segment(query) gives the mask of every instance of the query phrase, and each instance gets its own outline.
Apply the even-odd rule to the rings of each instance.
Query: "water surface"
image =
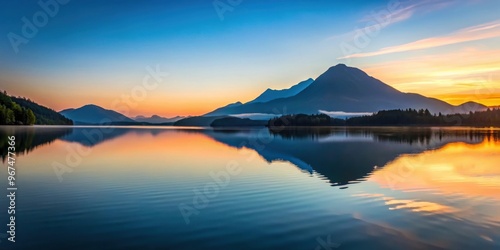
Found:
[[[351,128],[294,129],[271,132],[266,129],[250,129],[220,130],[188,128],[112,127],[2,127],[0,131],[2,156],[6,154],[6,136],[15,135],[17,144],[17,176],[18,182],[16,244],[10,244],[1,238],[1,249],[347,249],[500,249],[500,131],[495,129],[441,128]],[[6,163],[4,158],[0,183],[6,188]],[[8,224],[7,216],[0,216],[0,224]],[[8,208],[4,194],[0,206]]]

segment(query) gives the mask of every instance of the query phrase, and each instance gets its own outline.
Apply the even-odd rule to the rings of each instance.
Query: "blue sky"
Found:
[[[499,20],[500,0],[442,0],[400,1],[392,15],[389,24],[370,37],[363,47],[355,46],[356,30],[376,25],[371,14],[390,10],[395,1],[244,1],[234,6],[227,0],[216,2],[230,7],[221,20],[213,1],[118,1],[73,0],[63,5],[59,4],[59,11],[25,44],[20,44],[16,53],[8,37],[10,33],[22,35],[23,17],[32,20],[34,15],[44,9],[34,1],[3,1],[0,6],[2,40],[0,50],[0,84],[10,93],[29,97],[57,110],[92,103],[111,108],[113,100],[128,94],[148,74],[146,68],[159,66],[169,74],[157,88],[147,93],[147,98],[129,109],[130,115],[143,114],[177,115],[202,114],[229,102],[248,101],[267,88],[286,88],[310,77],[315,78],[329,67],[338,63],[345,63],[360,68],[403,91],[417,92],[456,103],[466,98],[492,103],[497,101],[499,62]],[[459,58],[476,55],[488,55],[481,62],[474,59],[467,65],[451,63],[449,68],[442,68],[440,58]],[[405,63],[424,72],[439,67],[437,72],[424,76],[401,66]],[[445,79],[441,76],[454,69],[472,73],[457,79],[457,73]],[[486,84],[487,97],[477,94],[477,86]],[[354,44],[356,53],[344,54],[346,44]],[[457,38],[469,36],[480,37],[471,41]],[[411,46],[418,41],[416,50]]]

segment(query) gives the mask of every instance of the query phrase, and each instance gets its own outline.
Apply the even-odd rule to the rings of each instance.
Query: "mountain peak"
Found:
[[[311,78],[308,79],[297,84],[287,89],[283,89],[279,90],[268,88],[260,95],[255,99],[247,103],[261,103],[270,101],[275,99],[284,98],[296,95],[313,83],[315,81]]]
[[[103,108],[99,106],[94,104],[87,104],[85,105],[79,108],[93,107],[91,108]]]
[[[354,69],[354,68],[348,66],[345,64],[341,63],[334,66],[331,66],[326,72],[330,71],[339,70]]]
[[[457,106],[473,105],[480,105],[486,107],[486,106],[480,103],[472,101],[468,101],[468,102],[463,103]]]
[[[172,123],[184,118],[186,118],[181,116],[177,116],[170,118],[169,118],[154,114],[155,115],[149,116],[151,117],[142,116],[138,116],[132,119],[135,120],[137,122],[144,122],[153,124]]]
[[[124,115],[112,110],[108,110],[94,104],[88,104],[76,109],[68,109],[58,112],[61,114],[69,118],[75,122],[85,124],[100,124],[110,122],[133,122],[133,120],[129,118]]]
[[[77,108],[70,108],[59,111],[59,113],[66,113],[71,111],[80,110],[107,110],[97,105],[93,104],[87,104]]]
[[[92,110],[109,111],[111,111],[100,106],[93,104],[87,104],[79,108],[76,109]]]
[[[365,72],[360,69],[355,67],[351,67],[345,64],[341,64],[343,63],[339,64],[338,64],[329,68],[325,73],[330,72],[360,72],[364,73]]]
[[[305,113],[316,113],[320,110],[332,111],[355,112],[376,112],[381,110],[402,109],[412,108],[413,109],[428,109],[433,113],[441,112],[446,113],[454,113],[456,109],[461,113],[468,112],[472,109],[482,107],[471,103],[458,107],[440,100],[410,93],[404,93],[377,79],[369,75],[359,68],[354,67],[350,67],[345,64],[338,64],[331,67],[313,81],[309,80],[310,84],[306,87],[292,95],[278,96],[279,91],[270,91],[271,97],[265,96],[266,92],[253,101],[234,107],[217,109],[209,114],[214,115],[240,114],[257,113],[267,114],[274,113],[277,108],[285,107],[282,114]],[[287,92],[294,88],[292,86]]]
[[[469,111],[483,111],[487,110],[488,107],[480,103],[472,101],[468,101],[455,107],[454,112],[457,113],[466,113]]]

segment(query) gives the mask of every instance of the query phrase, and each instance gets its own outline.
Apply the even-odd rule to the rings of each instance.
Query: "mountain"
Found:
[[[74,123],[62,115],[51,109],[40,105],[30,100],[23,97],[19,97],[9,96],[5,91],[0,94],[0,124],[5,124],[30,125],[34,124],[41,125],[71,125]]]
[[[293,96],[299,93],[310,85],[314,80],[310,78],[309,79],[301,82],[287,89],[279,90],[268,89],[261,94],[255,99],[246,103],[247,104],[268,102],[272,100]],[[225,106],[217,109],[206,115],[218,114],[219,112],[223,115],[225,110],[236,108],[244,104],[243,103],[239,102],[232,103]]]
[[[454,109],[454,113],[467,113],[471,111],[474,112],[483,111],[485,111],[489,108],[488,107],[482,104],[475,102],[468,102],[464,103],[455,107]]]
[[[190,117],[183,119],[180,120],[174,123],[173,126],[194,126],[209,127],[215,120],[227,117],[228,116],[196,116],[194,117]]]
[[[457,109],[464,108],[464,106],[455,106],[440,100],[433,98],[429,98],[418,94],[401,92],[377,79],[370,76],[358,68],[349,67],[343,64],[339,64],[330,68],[320,76],[312,83],[302,91],[294,96],[272,100],[264,103],[249,103],[232,107],[220,108],[206,114],[206,116],[253,113],[284,114],[295,114],[299,113],[312,114],[317,114],[320,110],[327,111],[360,112],[376,112],[382,110],[405,109],[428,109],[432,114],[440,112],[444,114],[454,113]],[[465,107],[464,113],[470,111]]]
[[[244,104],[242,104],[242,103],[238,101],[239,102],[232,103],[217,109],[211,112],[212,113],[218,113],[220,110],[222,115],[223,114],[225,109],[226,110],[236,108]],[[208,115],[210,114],[205,114]]]
[[[267,102],[272,100],[294,96],[301,92],[302,91],[314,82],[314,80],[310,78],[309,79],[301,82],[287,89],[277,90],[269,89],[269,88],[255,99],[247,103],[252,103]]]
[[[150,117],[141,116],[137,116],[132,119],[138,122],[142,122],[154,124],[171,123],[173,123],[179,120],[186,118],[187,117],[178,116],[170,118],[163,117],[156,115],[154,115]]]
[[[78,124],[98,124],[120,122],[131,123],[135,123],[135,121],[117,112],[112,110],[108,110],[93,104],[89,104],[76,109],[68,109],[60,111],[59,113],[71,119]]]
[[[210,125],[212,127],[256,127],[258,126],[263,127],[267,125],[268,121],[264,120],[252,120],[248,118],[229,117],[225,117],[223,118],[217,119],[213,121]]]

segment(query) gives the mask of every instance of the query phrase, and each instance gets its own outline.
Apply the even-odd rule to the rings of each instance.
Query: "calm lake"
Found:
[[[0,249],[317,249],[500,249],[500,129],[443,128],[350,128],[294,129],[271,132],[267,129],[229,130],[159,127],[9,127],[0,127],[0,143],[2,152],[0,216]],[[16,201],[16,244],[5,239],[8,224],[7,175],[7,136],[16,135],[17,196]]]

